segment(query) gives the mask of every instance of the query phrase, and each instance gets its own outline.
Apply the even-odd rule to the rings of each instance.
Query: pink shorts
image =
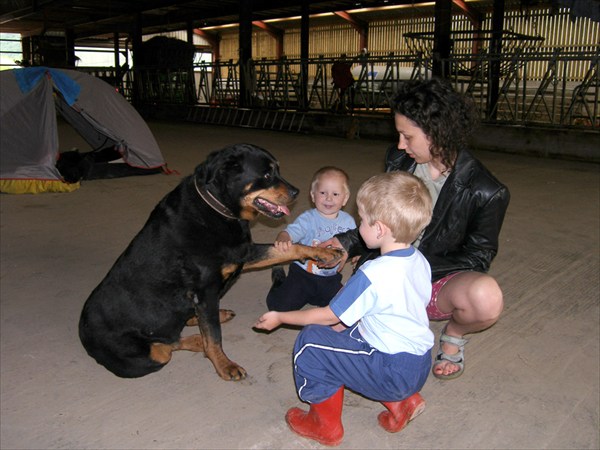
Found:
[[[431,320],[445,320],[450,319],[453,313],[445,313],[440,311],[437,306],[437,299],[439,292],[446,283],[455,276],[462,272],[454,272],[432,283],[432,292],[429,304],[428,303],[427,310],[428,318]]]

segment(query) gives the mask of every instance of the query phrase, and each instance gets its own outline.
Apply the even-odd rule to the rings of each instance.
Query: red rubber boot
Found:
[[[316,404],[311,404],[308,413],[298,408],[291,408],[286,415],[286,421],[291,430],[304,437],[315,440],[324,445],[331,446],[338,446],[342,441],[344,432],[341,417],[344,394],[344,387],[342,386],[335,394],[323,402]]]
[[[378,423],[387,431],[393,433],[398,432],[404,428],[409,422],[423,412],[426,403],[419,393],[416,393],[404,400],[395,402],[382,402],[382,404],[389,410],[381,412],[378,416]]]

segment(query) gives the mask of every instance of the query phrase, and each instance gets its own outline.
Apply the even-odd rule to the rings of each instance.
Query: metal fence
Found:
[[[306,61],[288,59],[252,61],[247,67],[242,67],[235,61],[222,61],[198,65],[189,70],[139,69],[123,73],[120,80],[116,79],[118,89],[129,99],[141,106],[178,104],[182,105],[281,111],[324,112],[353,115],[362,114],[389,114],[390,99],[399,84],[408,79],[425,79],[432,76],[433,60],[418,56],[397,56],[373,57],[366,54],[343,60],[320,57]],[[451,80],[457,90],[473,98],[484,122],[525,125],[532,124],[564,128],[579,128],[600,130],[600,96],[599,51],[570,53],[557,48],[552,54],[532,53],[514,53],[509,56],[480,55],[456,57],[440,62],[445,77]],[[352,84],[348,87],[334,78],[340,74],[333,67],[340,62],[344,63]],[[546,68],[542,75],[538,69],[534,75],[529,72],[532,67],[541,65]]]

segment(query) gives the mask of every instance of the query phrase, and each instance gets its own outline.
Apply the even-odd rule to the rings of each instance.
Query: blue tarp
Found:
[[[82,87],[75,81],[67,75],[59,70],[45,67],[31,67],[33,68],[19,69],[14,70],[14,75],[23,94],[27,94],[40,82],[41,78],[49,74],[53,81],[55,87],[62,95],[69,106],[72,106],[78,98]]]

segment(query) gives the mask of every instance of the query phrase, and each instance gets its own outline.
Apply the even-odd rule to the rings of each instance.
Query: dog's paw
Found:
[[[246,370],[242,368],[242,367],[231,361],[225,367],[221,368],[218,372],[221,377],[222,378],[227,381],[239,381],[246,378],[247,374]]]
[[[319,265],[328,266],[333,266],[337,264],[341,260],[344,255],[344,249],[330,247],[324,248],[315,247],[315,250],[318,250],[313,259],[319,263]]]
[[[231,320],[235,317],[236,313],[232,310],[224,309],[220,309],[219,312],[219,319],[220,323],[223,323]]]

